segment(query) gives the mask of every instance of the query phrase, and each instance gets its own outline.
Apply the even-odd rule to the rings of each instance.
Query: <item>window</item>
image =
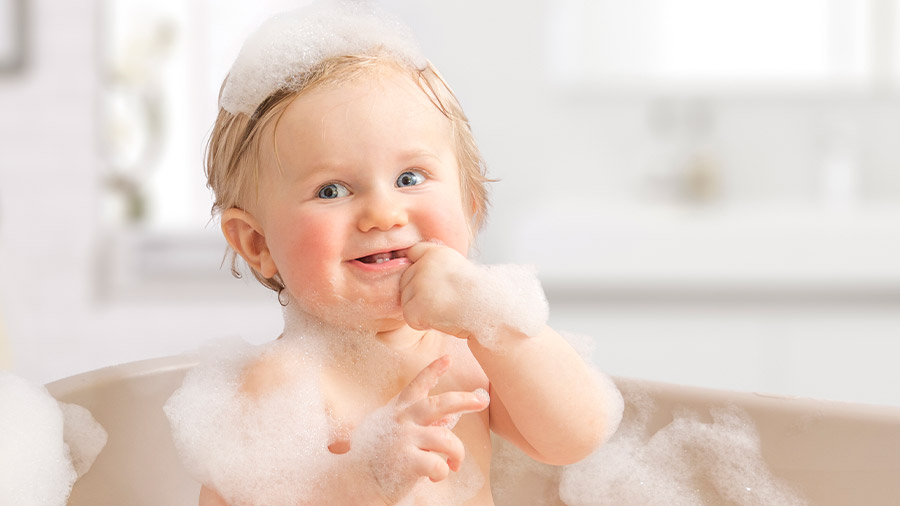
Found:
[[[552,4],[549,32],[549,71],[565,84],[608,87],[647,86],[710,88],[799,88],[864,87],[898,81],[897,41],[894,34],[898,18],[897,0],[739,0],[724,2],[713,0],[638,0],[627,2],[608,0],[568,0]]]
[[[203,159],[206,139],[217,113],[217,97],[221,83],[246,36],[272,12],[290,8],[295,2],[270,0],[261,2],[157,0],[117,0],[102,3],[99,64],[100,146],[105,164],[100,173],[105,188],[101,215],[106,232],[101,271],[101,293],[131,293],[148,284],[221,279],[228,276],[228,270],[217,271],[226,244],[217,229],[208,223],[212,199],[204,184]]]

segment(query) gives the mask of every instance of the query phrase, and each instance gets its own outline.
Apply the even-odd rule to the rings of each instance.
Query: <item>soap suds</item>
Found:
[[[323,377],[338,375],[344,388],[359,382],[382,392],[393,386],[386,371],[397,370],[399,356],[364,331],[328,326],[302,313],[295,304],[285,307],[285,332],[280,339],[260,346],[232,343],[220,349],[212,347],[205,351],[206,358],[188,373],[181,388],[174,393],[164,408],[171,424],[173,437],[185,468],[193,478],[217,491],[229,504],[270,506],[312,504],[332,474],[354,469],[372,470],[388,493],[404,496],[400,504],[418,504],[416,497],[430,497],[430,504],[455,504],[478,493],[484,481],[477,464],[463,462],[462,469],[437,485],[423,478],[412,482],[398,472],[405,464],[390,450],[397,440],[397,423],[391,416],[394,400],[372,411],[361,420],[345,419],[331,409],[325,397]],[[343,435],[353,441],[346,452],[328,450]],[[344,433],[342,427],[354,427],[352,432]]]
[[[106,442],[106,432],[83,407],[57,402],[43,386],[34,385],[11,373],[0,371],[0,506],[65,506],[75,480],[87,472]]]
[[[516,265],[477,265],[487,290],[469,296],[463,312],[470,328],[475,329],[474,337],[483,347],[496,350],[502,347],[498,340],[498,334],[506,327],[516,330],[527,336],[533,336],[540,332],[547,321],[549,314],[549,307],[540,282],[533,267]]]
[[[799,492],[773,474],[763,459],[760,439],[753,421],[747,413],[734,406],[718,406],[699,412],[683,408],[675,411],[669,423],[660,424],[656,403],[651,393],[628,380],[618,380],[617,385],[624,398],[624,414],[620,409],[621,422],[616,433],[602,446],[585,459],[572,465],[557,467],[536,462],[512,445],[495,436],[491,476],[496,506],[523,506],[523,498],[535,498],[527,505],[608,506],[643,506],[648,505],[689,506],[808,506],[807,502]],[[588,364],[594,366],[597,378],[608,378],[597,371],[592,355],[594,344],[592,339],[576,334],[562,333]]]
[[[684,410],[675,412],[673,421],[653,432],[650,421],[655,410],[654,400],[645,391],[619,382],[627,401],[625,420],[617,433],[609,442],[583,461],[566,467],[562,472],[560,482],[560,497],[567,506],[664,504],[675,506],[726,504],[752,506],[798,506],[808,504],[796,491],[771,473],[762,457],[759,438],[752,420],[745,412],[734,406],[712,407],[707,414]]]
[[[366,0],[319,0],[307,6],[274,16],[265,22],[246,40],[227,77],[220,99],[220,107],[233,114],[252,114],[261,102],[274,92],[281,89],[291,90],[302,84],[309,71],[325,59],[343,55],[362,55],[384,50],[414,68],[424,68],[427,62],[409,28],[382,10],[375,2]]]

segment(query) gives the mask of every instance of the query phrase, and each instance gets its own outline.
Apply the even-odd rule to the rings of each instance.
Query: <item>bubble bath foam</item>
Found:
[[[795,491],[806,503],[821,506],[864,504],[868,506],[895,506],[900,503],[900,483],[895,479],[900,465],[900,407],[874,406],[695,388],[635,380],[618,380],[631,410],[637,391],[653,403],[644,428],[649,434],[662,430],[684,412],[695,413],[699,423],[712,423],[711,410],[735,408],[747,414],[758,434],[761,458],[772,475]],[[105,504],[157,505],[162,504],[189,504],[196,500],[201,486],[192,480],[179,462],[162,406],[181,384],[186,372],[197,363],[194,356],[185,355],[125,364],[61,379],[46,386],[58,400],[86,406],[109,433],[108,443],[90,471],[75,483],[68,504],[74,506]],[[560,475],[536,465],[504,468],[495,464],[492,474],[505,472],[518,480],[513,495],[502,496],[502,482],[493,481],[498,506],[506,504],[529,505],[564,504],[558,497]],[[716,493],[705,489],[700,494]]]

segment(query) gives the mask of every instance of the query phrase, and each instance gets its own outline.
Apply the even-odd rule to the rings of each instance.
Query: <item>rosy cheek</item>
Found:
[[[467,254],[470,238],[467,220],[460,204],[453,199],[444,199],[440,202],[432,202],[432,205],[428,206],[423,221],[428,223],[427,230],[422,231],[426,239],[438,239],[448,246],[458,251],[464,255]]]
[[[283,275],[299,278],[308,276],[322,271],[325,264],[330,257],[339,253],[334,251],[336,245],[334,224],[325,219],[307,218],[300,220],[294,220],[290,226],[281,231],[280,236],[285,238],[283,246],[278,253],[276,260],[279,264]],[[290,285],[292,281],[284,280]]]

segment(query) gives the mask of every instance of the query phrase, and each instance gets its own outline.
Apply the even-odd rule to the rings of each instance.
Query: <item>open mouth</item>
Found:
[[[358,258],[355,260],[362,263],[369,264],[380,264],[394,259],[406,257],[406,249],[396,250],[386,252],[378,253]]]

